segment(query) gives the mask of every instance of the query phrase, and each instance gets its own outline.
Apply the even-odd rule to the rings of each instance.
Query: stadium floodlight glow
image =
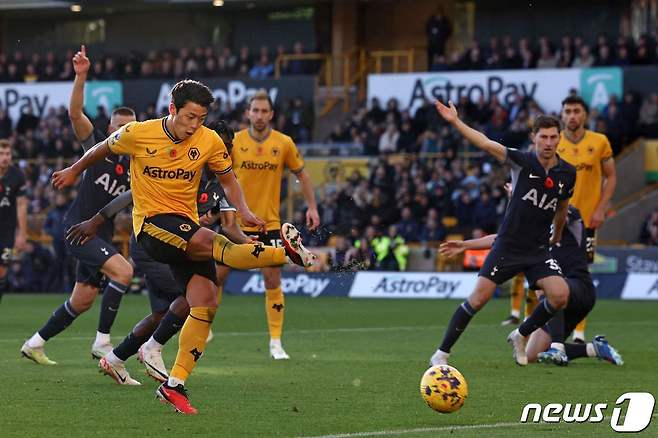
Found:
[[[216,7],[220,7],[224,5],[224,0],[213,0],[212,4]]]
[[[70,10],[73,12],[81,12],[82,8],[81,5],[77,4],[73,4],[70,6]]]

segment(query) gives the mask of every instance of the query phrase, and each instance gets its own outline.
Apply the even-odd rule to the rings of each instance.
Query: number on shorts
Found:
[[[276,247],[282,247],[282,240],[280,239],[270,239],[271,245],[271,246]]]
[[[561,269],[559,265],[555,259],[549,259],[545,261],[549,266],[549,268],[558,272],[562,275],[562,273]]]
[[[5,248],[0,256],[0,257],[3,262],[9,262],[10,258],[11,260],[12,252],[12,248]]]

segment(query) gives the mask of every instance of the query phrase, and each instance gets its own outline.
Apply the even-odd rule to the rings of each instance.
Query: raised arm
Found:
[[[466,125],[458,116],[457,110],[452,101],[449,101],[449,106],[446,106],[438,100],[434,103],[438,113],[460,133],[465,138],[472,144],[495,157],[498,161],[503,162],[506,160],[506,155],[507,151],[506,147],[499,143],[489,139],[486,135]]]
[[[69,117],[77,139],[82,142],[90,137],[93,131],[93,125],[83,111],[84,97],[84,89],[88,71],[90,66],[90,62],[86,55],[86,49],[83,44],[72,60],[75,73],[76,73],[70,98],[69,107]],[[81,144],[86,151],[86,144]]]

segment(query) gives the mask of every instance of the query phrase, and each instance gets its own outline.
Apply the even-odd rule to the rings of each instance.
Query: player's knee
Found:
[[[70,303],[74,311],[79,314],[84,312],[88,310],[92,307],[94,301],[97,295],[97,289],[88,287],[83,290],[77,292],[72,295],[70,299]]]
[[[170,304],[169,310],[173,313],[180,318],[186,318],[189,313],[189,306],[187,300],[183,297],[179,297]]]
[[[158,325],[164,316],[165,312],[155,312],[150,315],[149,320],[150,325],[154,328]]]
[[[491,298],[491,294],[484,290],[477,289],[469,296],[468,301],[471,307],[475,310],[479,310],[486,305]]]
[[[549,302],[554,309],[559,310],[563,309],[567,306],[568,300],[568,291],[559,291],[549,298]]]
[[[104,266],[103,272],[112,280],[125,285],[129,285],[132,280],[133,276],[133,268],[131,264],[121,256],[117,255],[111,259],[108,267]]]

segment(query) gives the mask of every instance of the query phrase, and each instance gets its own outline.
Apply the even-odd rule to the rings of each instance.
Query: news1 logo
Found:
[[[562,421],[566,423],[601,423],[605,418],[605,413],[608,408],[608,403],[565,404],[551,403],[544,406],[537,403],[529,403],[523,409],[520,422],[525,423],[530,422],[537,423],[541,421],[548,423],[557,423]],[[647,392],[630,392],[621,395],[616,401],[610,419],[610,427],[617,432],[640,432],[649,426],[652,419],[655,402],[653,395]],[[624,410],[623,405],[628,401],[624,416],[621,414]]]

